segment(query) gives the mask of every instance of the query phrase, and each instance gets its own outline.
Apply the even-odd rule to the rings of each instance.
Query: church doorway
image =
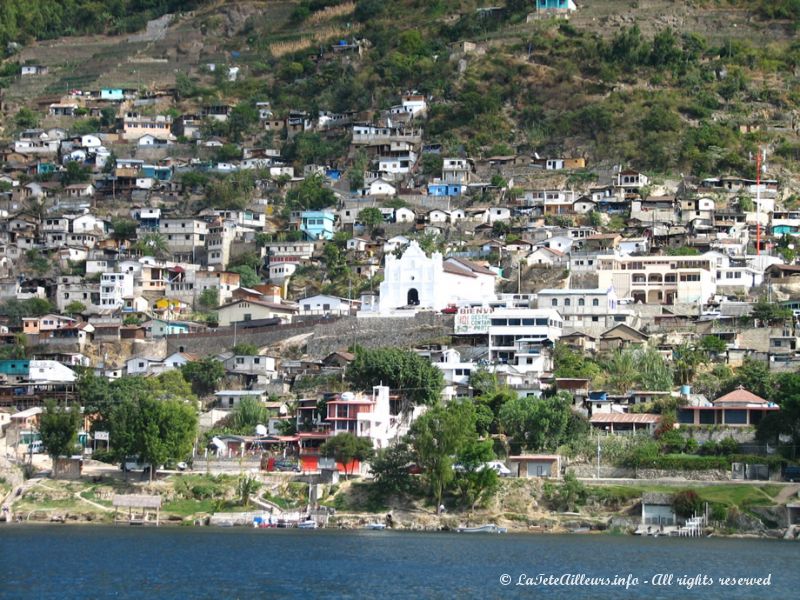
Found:
[[[408,291],[407,298],[407,305],[412,306],[416,306],[420,304],[419,296],[417,288],[412,288]]]

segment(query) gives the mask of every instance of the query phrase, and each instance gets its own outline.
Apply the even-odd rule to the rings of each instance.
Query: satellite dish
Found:
[[[351,392],[345,392],[341,394],[341,400],[346,401],[351,401],[355,399],[355,395]]]
[[[268,432],[266,427],[263,425],[260,424],[256,425],[256,435],[261,436],[266,436]]]

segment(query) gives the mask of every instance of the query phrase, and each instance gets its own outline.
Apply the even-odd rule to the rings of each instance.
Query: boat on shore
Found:
[[[384,523],[374,522],[376,523],[369,523],[363,527],[365,528],[363,529],[372,530],[377,530],[381,531],[386,529],[386,524]]]
[[[316,521],[312,519],[309,519],[304,521],[298,522],[297,527],[300,529],[317,529],[318,525]]]
[[[455,530],[459,533],[507,533],[507,528],[498,526],[494,524],[486,524],[481,526],[469,527],[460,527]]]

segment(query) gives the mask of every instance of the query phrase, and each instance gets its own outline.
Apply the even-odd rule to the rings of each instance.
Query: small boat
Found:
[[[309,519],[304,521],[298,522],[297,527],[300,529],[317,529],[318,525],[316,521],[312,519]]]
[[[373,530],[385,530],[386,528],[386,524],[384,523],[374,522],[376,523],[369,523],[365,525],[364,529]]]
[[[494,524],[487,524],[483,525],[474,527],[460,527],[455,530],[459,533],[507,533],[507,528],[501,527]]]
[[[590,528],[588,527],[578,527],[571,529],[571,533],[578,534],[585,534],[590,533]]]

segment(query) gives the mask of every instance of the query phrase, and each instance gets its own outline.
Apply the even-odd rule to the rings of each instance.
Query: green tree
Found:
[[[480,440],[474,437],[463,445],[456,458],[458,466],[454,479],[454,486],[463,503],[473,509],[479,504],[483,504],[493,497],[499,487],[498,476],[495,470],[486,466],[488,462],[494,459],[493,443],[491,439]]]
[[[169,256],[170,253],[166,238],[162,235],[158,233],[147,233],[138,238],[137,242],[133,246],[137,251],[146,256],[152,256],[162,258]]]
[[[65,313],[72,315],[81,314],[86,311],[86,306],[82,302],[76,301],[72,301],[65,306]]]
[[[413,463],[415,456],[407,441],[405,439],[397,441],[388,447],[377,451],[370,464],[370,471],[373,476],[373,486],[378,496],[383,498],[397,494],[408,494],[414,491],[414,480],[409,471],[410,467]]]
[[[673,362],[679,383],[684,384],[690,383],[693,379],[698,366],[706,361],[706,355],[701,349],[688,343],[683,343],[673,348]]]
[[[78,430],[81,422],[81,415],[79,407],[75,405],[68,407],[57,407],[53,400],[46,401],[45,410],[41,416],[39,431],[43,444],[50,456],[55,459],[61,456],[69,456],[74,453]]]
[[[240,433],[249,435],[253,435],[257,425],[266,425],[268,418],[268,411],[262,402],[256,398],[248,397],[244,397],[228,417],[227,422],[231,428]]]
[[[716,355],[725,353],[727,350],[727,345],[725,341],[718,336],[712,335],[705,335],[700,341],[699,347],[705,352],[711,355]]]
[[[241,141],[244,134],[258,123],[259,117],[258,111],[254,105],[248,102],[241,102],[232,109],[228,120],[229,136],[232,141],[237,143]]]
[[[214,393],[225,375],[225,367],[221,362],[212,358],[205,358],[198,361],[192,361],[185,364],[181,368],[184,377],[191,385],[193,392],[199,396],[204,396]]]
[[[8,317],[10,325],[20,325],[22,317],[36,317],[44,315],[54,311],[54,307],[48,300],[39,298],[32,298],[23,300],[19,300],[15,298],[11,298],[0,303],[0,315]]]
[[[261,278],[255,270],[250,265],[242,265],[228,268],[228,272],[239,274],[240,278],[240,287],[253,288],[261,284],[262,282]]]
[[[14,121],[17,127],[24,129],[29,129],[37,127],[39,120],[36,114],[30,109],[26,107],[21,107],[15,116]]]
[[[774,378],[770,372],[768,363],[750,357],[746,357],[741,366],[735,370],[735,375],[722,390],[725,394],[740,386],[749,391],[761,397],[768,399],[772,399],[774,392],[776,391]]]
[[[770,302],[762,297],[753,306],[751,315],[760,325],[771,325],[780,324],[787,320],[792,318],[792,314],[791,310],[778,304]]]
[[[361,389],[370,389],[376,385],[386,385],[403,397],[408,405],[432,405],[439,400],[444,384],[442,371],[413,351],[396,348],[365,349],[358,346],[355,353],[355,358],[348,366],[346,373],[347,379],[355,386]]]
[[[91,169],[83,166],[76,161],[68,161],[61,177],[62,184],[66,186],[74,184],[88,182],[91,176]]]
[[[324,179],[321,175],[316,174],[306,178],[297,186],[289,190],[286,195],[286,203],[288,207],[294,210],[320,210],[332,206],[336,204],[336,197],[332,190],[325,186]]]
[[[558,486],[550,484],[545,484],[545,497],[555,510],[560,511],[574,511],[585,503],[588,496],[588,491],[583,483],[577,480],[576,476],[572,473],[566,473],[562,484]]]
[[[636,382],[638,375],[636,361],[632,352],[618,349],[606,360],[605,365],[606,381],[609,388],[617,393],[623,394],[628,392]]]
[[[361,210],[358,214],[358,220],[371,231],[375,229],[378,226],[383,224],[383,215],[379,208],[373,207],[369,207]]]
[[[562,378],[583,378],[593,380],[599,377],[602,372],[601,368],[592,360],[587,358],[564,343],[557,342],[554,348],[553,361],[554,359],[555,376]]]
[[[189,404],[176,400],[159,400],[148,394],[134,400],[126,401],[112,408],[109,422],[113,453],[123,461],[128,456],[136,456],[144,463],[150,465],[150,481],[158,467],[171,461],[184,460],[191,452],[197,430],[197,415],[195,409]]]
[[[247,475],[241,475],[238,480],[237,485],[237,489],[240,505],[246,508],[249,508],[252,496],[258,491],[262,485],[255,476]]]
[[[340,433],[335,436],[328,439],[320,448],[320,455],[325,457],[334,458],[336,462],[341,464],[345,470],[345,475],[352,474],[352,469],[354,461],[364,462],[370,459],[373,454],[373,448],[370,438],[358,437],[350,433]],[[350,471],[348,474],[348,467],[350,467]]]
[[[499,411],[499,420],[505,432],[513,438],[514,442],[534,451],[546,449],[554,450],[577,435],[584,434],[588,431],[588,425],[585,419],[578,418],[571,408],[571,399],[563,395],[558,395],[553,397],[543,398],[518,397],[505,403]]]
[[[437,507],[441,505],[445,491],[454,478],[453,458],[463,451],[466,446],[477,437],[475,430],[475,408],[470,402],[452,402],[445,407],[438,404],[427,411],[413,422],[409,434],[409,442],[414,451],[418,464],[422,469],[427,480],[431,496],[435,501]]]
[[[637,382],[643,390],[654,391],[668,391],[672,389],[674,378],[673,368],[667,363],[659,352],[652,348],[636,351],[635,359],[637,374]]]
[[[241,356],[259,356],[259,348],[257,345],[249,343],[239,343],[231,348],[234,355]]]
[[[216,288],[207,288],[201,293],[198,299],[199,305],[205,310],[211,310],[219,306],[219,290]]]
[[[137,221],[122,218],[112,219],[112,227],[113,231],[112,236],[115,240],[131,240],[136,238],[138,225]]]
[[[683,490],[675,494],[672,501],[672,505],[676,515],[683,518],[689,518],[701,512],[702,508],[702,503],[700,498],[694,490]]]

